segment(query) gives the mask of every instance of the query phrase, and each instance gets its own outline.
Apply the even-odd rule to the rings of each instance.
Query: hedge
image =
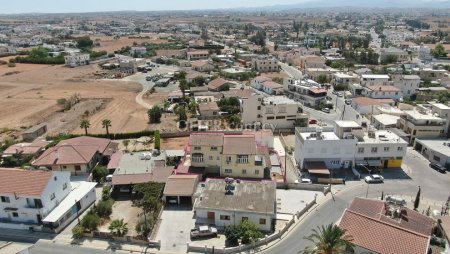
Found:
[[[145,136],[153,136],[155,131],[151,130],[142,130],[144,131],[125,133],[110,133],[109,135],[105,133],[103,134],[88,134],[87,136],[101,138],[108,138],[113,140],[122,139],[130,139],[139,138]],[[60,135],[52,136],[47,136],[46,138],[49,142],[50,140],[54,141],[48,146],[50,147],[55,145],[62,140],[78,137],[82,136],[86,136],[87,135],[81,134],[58,134]]]

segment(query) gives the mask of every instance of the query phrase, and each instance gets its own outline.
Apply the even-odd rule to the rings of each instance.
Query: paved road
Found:
[[[30,254],[59,254],[63,253],[68,254],[96,254],[119,253],[130,253],[130,251],[124,251],[113,249],[113,248],[106,250],[91,248],[81,246],[73,245],[58,244],[45,241],[39,241],[36,245],[30,248],[29,251]],[[151,253],[150,251],[146,253]]]
[[[280,67],[290,76],[296,79],[303,79],[303,75],[302,72],[294,67],[288,65],[284,63],[279,62]]]
[[[324,203],[313,210],[298,224],[294,227],[292,232],[285,238],[272,247],[262,252],[273,254],[278,253],[293,254],[303,250],[311,243],[302,238],[310,234],[312,230],[318,226],[337,222],[354,197],[365,197],[367,192],[369,198],[376,198],[381,196],[381,191],[385,194],[391,194],[414,197],[418,191],[418,186],[422,186],[422,195],[423,199],[422,203],[427,202],[441,204],[450,196],[450,174],[443,175],[430,168],[427,161],[415,151],[408,149],[408,153],[404,161],[405,171],[392,170],[383,174],[386,179],[385,184],[374,184],[368,185],[361,181],[356,182],[347,182],[349,187],[340,191],[334,195],[334,202],[328,194],[328,200]],[[333,187],[335,192],[337,187]]]

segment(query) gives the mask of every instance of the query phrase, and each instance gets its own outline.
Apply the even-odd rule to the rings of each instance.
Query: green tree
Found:
[[[180,79],[179,88],[181,91],[182,92],[183,100],[185,99],[185,94],[186,90],[190,89],[189,88],[188,84],[186,80],[187,79],[182,79],[181,81]]]
[[[420,185],[417,193],[416,196],[414,203],[414,210],[416,210],[416,212],[418,208],[420,203],[421,189]]]
[[[154,144],[154,148],[160,150],[160,132],[159,130],[155,130],[154,135],[154,140],[155,138]]]
[[[108,199],[106,200],[100,200],[96,206],[95,210],[98,216],[105,218],[109,217],[111,215],[112,211],[112,207],[114,203],[114,200],[112,199]]]
[[[237,115],[231,115],[230,117],[229,115],[228,121],[230,125],[230,127],[235,128],[237,128],[241,122],[241,120],[239,116]]]
[[[302,253],[309,254],[341,254],[346,253],[347,249],[352,249],[354,245],[351,241],[353,240],[351,236],[345,235],[346,231],[338,227],[337,225],[329,224],[330,225],[318,227],[318,230],[314,229],[312,234],[304,238],[305,239],[311,241],[314,245],[306,248]]]
[[[123,222],[125,221],[122,219],[118,220],[118,219],[112,221],[108,229],[109,229],[111,234],[114,236],[122,237],[128,233],[128,224]]]
[[[99,224],[100,224],[100,217],[96,214],[95,213],[90,211],[89,213],[85,215],[81,222],[82,227],[90,231],[93,231],[97,229]]]
[[[93,180],[99,183],[108,175],[108,171],[106,167],[105,166],[97,165],[92,171],[92,176]]]
[[[442,43],[438,43],[435,47],[432,52],[435,57],[437,58],[441,57],[445,57],[447,55],[445,51],[445,49]]]
[[[321,84],[326,83],[328,82],[328,77],[324,74],[319,75],[317,78],[317,82],[319,83],[323,83]]]
[[[180,128],[185,128],[186,126],[187,116],[185,108],[181,106],[178,106],[175,111],[175,113],[178,117],[179,125]]]
[[[84,49],[91,48],[94,44],[94,43],[90,38],[89,36],[82,36],[84,37],[79,37],[75,39],[76,44],[79,49]]]
[[[141,217],[141,218],[138,222],[135,227],[136,232],[142,235],[146,238],[150,232],[153,227],[154,223],[154,220],[152,216],[146,215],[145,217]]]
[[[239,243],[239,239],[240,239],[242,235],[242,231],[241,227],[238,226],[240,225],[231,225],[225,227],[224,234],[226,238],[228,245],[233,246],[237,246]]]
[[[221,91],[229,91],[230,89],[230,85],[229,84],[225,84],[221,86],[220,86],[218,90]]]
[[[148,110],[148,114],[150,123],[160,123],[160,120],[162,115],[162,111],[160,107],[156,105],[150,109]]]
[[[83,128],[85,131],[85,135],[88,135],[88,129],[90,126],[90,122],[87,118],[83,118],[80,122],[80,128]]]
[[[80,225],[76,225],[72,230],[73,238],[78,239],[82,238],[83,236],[84,238],[84,231],[85,231],[84,227]]]
[[[102,127],[106,129],[106,134],[109,135],[109,127],[113,126],[111,124],[111,120],[107,119],[103,119],[102,122]]]
[[[263,237],[263,235],[256,224],[248,220],[245,220],[240,223],[240,226],[242,230],[242,243],[245,244],[253,243],[258,239]]]
[[[124,145],[126,150],[128,150],[128,146],[130,142],[130,140],[126,139],[124,140],[122,140],[122,144]]]

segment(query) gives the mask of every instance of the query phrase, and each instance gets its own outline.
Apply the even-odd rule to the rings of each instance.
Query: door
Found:
[[[214,220],[215,218],[215,212],[207,212],[207,219],[211,219]]]

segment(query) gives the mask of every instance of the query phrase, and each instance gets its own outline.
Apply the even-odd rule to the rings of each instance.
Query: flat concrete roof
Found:
[[[335,121],[336,125],[343,128],[356,128],[361,127],[357,122],[353,121],[349,121],[337,120],[339,121]]]
[[[304,133],[300,133],[300,134],[304,140],[339,140],[339,137],[333,132],[322,132],[321,134],[321,138],[319,139],[315,136],[310,134],[314,134],[317,132],[302,132]]]
[[[364,143],[390,143],[407,144],[407,142],[401,138],[396,134],[393,132],[389,130],[377,130],[379,131],[375,131],[375,137],[369,137],[367,132],[366,134],[365,134],[363,142],[358,142],[359,144]]]
[[[375,115],[373,116],[375,120],[379,122],[383,125],[385,126],[392,125],[396,125],[397,121],[400,117],[399,116],[395,116],[387,114],[378,114],[380,115]]]
[[[416,139],[416,141],[429,149],[445,155],[446,156],[450,157],[450,147],[446,144],[450,144],[450,140],[448,139]],[[446,145],[443,144],[445,143]]]
[[[138,152],[130,153],[123,154],[118,164],[118,166],[113,175],[126,174],[152,173],[152,169],[154,166],[154,161],[158,161],[166,159],[165,153],[162,153],[158,156],[154,157],[150,151],[146,151],[142,152]],[[148,159],[141,159],[142,154],[150,154],[151,157]]]

